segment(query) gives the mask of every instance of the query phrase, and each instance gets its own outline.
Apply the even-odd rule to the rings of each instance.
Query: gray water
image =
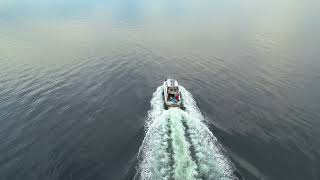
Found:
[[[208,127],[221,146],[221,152],[238,174],[245,179],[320,179],[320,52],[320,20],[319,1],[277,0],[205,0],[201,1],[193,0],[184,1],[178,0],[125,0],[93,1],[77,0],[63,1],[35,0],[17,1],[5,0],[0,2],[0,179],[16,180],[113,179],[133,179],[140,164],[138,160],[139,152],[146,137],[145,128],[152,103],[152,95],[167,77],[175,78],[191,93]]]

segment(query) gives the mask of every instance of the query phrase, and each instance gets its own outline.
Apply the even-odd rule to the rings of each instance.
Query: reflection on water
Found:
[[[135,43],[150,48],[160,49],[167,48],[174,52],[179,51],[189,51],[199,53],[220,56],[232,51],[227,59],[236,58],[235,54],[246,53],[240,51],[255,51],[255,49],[240,48],[253,45],[260,50],[272,51],[271,55],[281,51],[293,51],[298,48],[309,47],[319,39],[304,34],[314,34],[319,31],[319,26],[308,19],[301,18],[316,11],[311,4],[300,2],[290,2],[289,8],[285,0],[278,2],[276,6],[271,2],[261,0],[257,2],[249,1],[205,1],[201,3],[192,0],[188,2],[180,1],[148,1],[136,0],[114,1],[67,1],[34,1],[6,1],[1,4],[0,10],[1,19],[0,23],[1,31],[1,40],[0,49],[5,59],[24,61],[46,62],[51,61],[55,63],[59,60],[63,62],[98,54],[105,55],[105,51],[116,48],[121,44]],[[315,53],[314,48],[305,48],[305,54]],[[264,43],[270,43],[268,48]]]
[[[247,179],[319,179],[320,154],[319,129],[320,106],[318,102],[320,87],[320,67],[318,50],[320,26],[319,22],[318,1],[297,1],[238,0],[224,1],[168,0],[160,1],[134,0],[84,1],[41,0],[13,1],[5,0],[0,3],[0,176],[9,179],[118,179],[133,176],[136,156],[143,137],[144,120],[148,110],[152,93],[166,77],[176,78],[191,92],[209,123],[214,134],[225,148],[241,174]]]

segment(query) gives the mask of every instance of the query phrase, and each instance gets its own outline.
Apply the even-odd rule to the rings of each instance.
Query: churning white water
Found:
[[[163,104],[163,99],[162,95],[163,91],[162,87],[158,87],[151,101],[151,109],[148,113],[148,118],[146,124],[146,134],[138,156],[139,162],[139,167],[135,179],[151,180],[172,179],[180,180],[203,179],[237,179],[232,166],[228,159],[223,154],[222,149],[217,140],[206,125],[202,115],[190,93],[182,87],[180,87],[183,103],[186,108],[185,112],[178,108],[171,108],[165,111]]]

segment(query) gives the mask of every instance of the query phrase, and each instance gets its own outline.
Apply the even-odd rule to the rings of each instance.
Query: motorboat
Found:
[[[180,108],[184,110],[185,109],[182,102],[181,93],[179,89],[179,86],[177,81],[173,79],[166,79],[163,84],[163,90],[164,108],[167,109],[168,109],[172,107],[176,107]]]

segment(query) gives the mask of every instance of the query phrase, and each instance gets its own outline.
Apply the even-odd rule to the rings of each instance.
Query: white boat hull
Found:
[[[182,102],[180,91],[176,91],[174,92],[175,94],[170,94],[173,95],[175,97],[173,98],[171,97],[170,99],[169,94],[172,92],[168,92],[169,88],[177,88],[178,90],[178,83],[174,80],[168,79],[170,80],[166,80],[163,84],[163,92],[164,108],[166,109],[173,108],[177,108],[184,109]],[[175,98],[176,96],[179,98]],[[169,83],[169,87],[168,85]]]

